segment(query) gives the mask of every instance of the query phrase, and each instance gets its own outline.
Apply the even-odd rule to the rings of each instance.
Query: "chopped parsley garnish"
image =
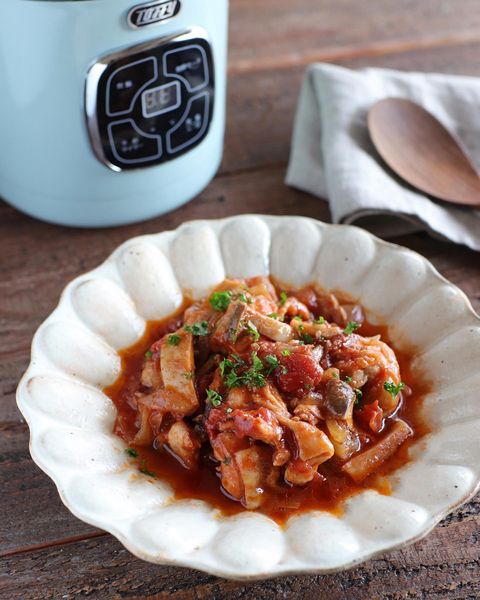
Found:
[[[244,363],[234,362],[229,359],[224,359],[219,365],[221,373],[224,379],[224,382],[227,388],[233,388],[245,385],[250,388],[257,388],[266,386],[266,377],[264,364],[258,356],[256,352],[252,352],[251,357],[252,364],[248,369],[239,373],[238,370],[242,367],[244,367]]]
[[[152,357],[153,355],[153,354],[150,350],[146,352],[145,353],[145,357],[148,359]]]
[[[274,370],[280,366],[280,363],[277,357],[273,355],[267,355],[264,360],[267,364],[268,365],[266,374],[267,376],[271,374]]]
[[[252,352],[251,359],[252,357],[252,367],[257,371],[261,371],[263,368],[263,364],[261,360],[258,356],[256,352]]]
[[[222,292],[223,291],[214,292],[211,296],[209,301],[211,306],[213,310],[217,311],[222,312],[226,311],[231,301],[232,297],[232,292],[227,290]]]
[[[238,355],[234,354],[232,355],[233,361],[227,358],[222,360],[219,365],[221,375],[224,378],[228,371],[237,367],[244,365],[245,363]]]
[[[355,406],[359,406],[361,403],[363,397],[363,393],[360,389],[356,388],[354,390],[356,396],[355,405]]]
[[[303,320],[303,319],[300,315],[296,315],[292,320],[304,321]]]
[[[291,355],[291,351],[288,349],[283,349],[281,353],[283,357],[284,355],[285,357]]]
[[[314,323],[320,325],[324,324],[325,322],[325,318],[323,316],[319,316],[318,318],[314,320]]]
[[[385,390],[386,391],[394,398],[396,397],[405,386],[406,385],[402,382],[401,382],[397,385],[395,384],[391,381],[385,381],[383,386]]]
[[[188,380],[192,380],[194,377],[194,373],[193,371],[189,372],[188,371],[183,373],[183,377]]]
[[[260,388],[265,386],[267,382],[264,375],[258,370],[252,368],[245,372],[241,378],[245,385],[250,388]]]
[[[252,298],[248,297],[242,292],[237,295],[238,300],[240,300],[240,301],[248,304],[252,304],[253,302]]]
[[[125,453],[134,458],[137,458],[138,456],[138,452],[136,449],[132,448],[126,448],[125,451]]]
[[[181,339],[180,335],[176,334],[172,334],[168,336],[167,340],[169,345],[176,346],[178,345],[181,340]]]
[[[152,477],[156,477],[156,474],[154,472],[150,471],[146,468],[142,468],[141,467],[140,472],[148,476]]]
[[[254,341],[258,341],[260,338],[260,332],[259,334],[257,327],[251,322],[253,321],[248,321],[245,326],[245,328],[249,334],[253,336]]]
[[[302,338],[305,344],[313,344],[314,342],[314,337],[307,333],[302,333]]]
[[[350,376],[346,376],[345,378],[345,382],[349,383],[352,382],[352,377]]]
[[[286,303],[287,299],[287,295],[286,292],[282,291],[280,294],[280,305],[282,306]]]
[[[339,374],[336,370],[332,370],[331,374],[333,378],[338,379],[339,379]]]
[[[200,337],[209,335],[208,325],[208,321],[202,321],[191,325],[185,325],[184,330],[189,333],[191,333],[195,336],[199,336]]]
[[[207,392],[207,398],[210,403],[213,407],[217,407],[222,403],[223,399],[221,395],[217,392],[216,391],[211,389],[207,389],[206,394]],[[228,408],[227,411],[228,413]]]
[[[277,313],[273,312],[267,315],[270,318],[277,320],[279,320],[279,315]]]
[[[349,321],[346,326],[344,330],[344,333],[348,335],[352,334],[355,331],[360,327],[360,324],[354,321]]]

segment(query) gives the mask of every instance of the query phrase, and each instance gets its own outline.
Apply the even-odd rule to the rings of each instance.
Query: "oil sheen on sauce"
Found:
[[[137,430],[135,425],[136,413],[129,400],[138,388],[145,354],[153,343],[165,334],[177,330],[182,322],[181,316],[188,303],[173,315],[162,321],[150,321],[142,338],[134,345],[120,352],[122,364],[122,373],[115,383],[104,390],[114,403],[118,412],[114,432],[125,440],[129,448],[134,448],[138,454],[136,461],[141,472],[169,483],[177,499],[198,499],[206,501],[226,515],[233,515],[247,510],[238,502],[228,497],[222,490],[215,469],[215,463],[210,457],[208,446],[201,450],[200,469],[193,471],[185,468],[165,450],[135,446],[131,442]],[[280,491],[268,492],[268,496],[259,511],[281,524],[294,514],[316,509],[341,514],[343,500],[366,489],[374,489],[383,494],[390,494],[390,482],[387,476],[400,467],[410,461],[409,448],[429,430],[420,413],[422,401],[429,390],[429,384],[412,375],[412,361],[414,352],[398,351],[389,339],[387,326],[372,325],[367,320],[356,333],[368,336],[380,334],[382,339],[393,348],[398,359],[402,379],[413,391],[396,413],[413,427],[414,435],[405,442],[394,455],[360,485],[355,483],[335,465],[327,463],[319,466],[318,472],[322,474],[305,487],[292,487],[285,485]]]

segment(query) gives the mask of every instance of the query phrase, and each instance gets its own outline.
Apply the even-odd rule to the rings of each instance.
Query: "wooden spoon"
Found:
[[[368,112],[368,127],[371,138],[377,150],[387,164],[401,177],[409,183],[424,192],[442,200],[460,204],[480,206],[480,177],[474,166],[457,141],[433,115],[412,101],[399,98],[387,98],[374,104]]]

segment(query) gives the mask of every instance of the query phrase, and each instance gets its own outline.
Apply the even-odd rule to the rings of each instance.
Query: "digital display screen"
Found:
[[[144,118],[152,117],[175,109],[179,107],[181,103],[180,90],[180,86],[179,82],[173,82],[151,89],[145,91],[142,95],[142,110]]]

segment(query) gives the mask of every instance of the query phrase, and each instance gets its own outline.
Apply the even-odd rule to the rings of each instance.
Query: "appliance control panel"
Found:
[[[99,160],[114,170],[119,171],[155,165],[174,159],[198,145],[207,135],[213,114],[214,92],[214,68],[211,48],[205,30],[195,28],[186,33],[156,39],[104,57],[91,67],[87,76],[86,91],[86,111],[90,138],[94,150]]]

